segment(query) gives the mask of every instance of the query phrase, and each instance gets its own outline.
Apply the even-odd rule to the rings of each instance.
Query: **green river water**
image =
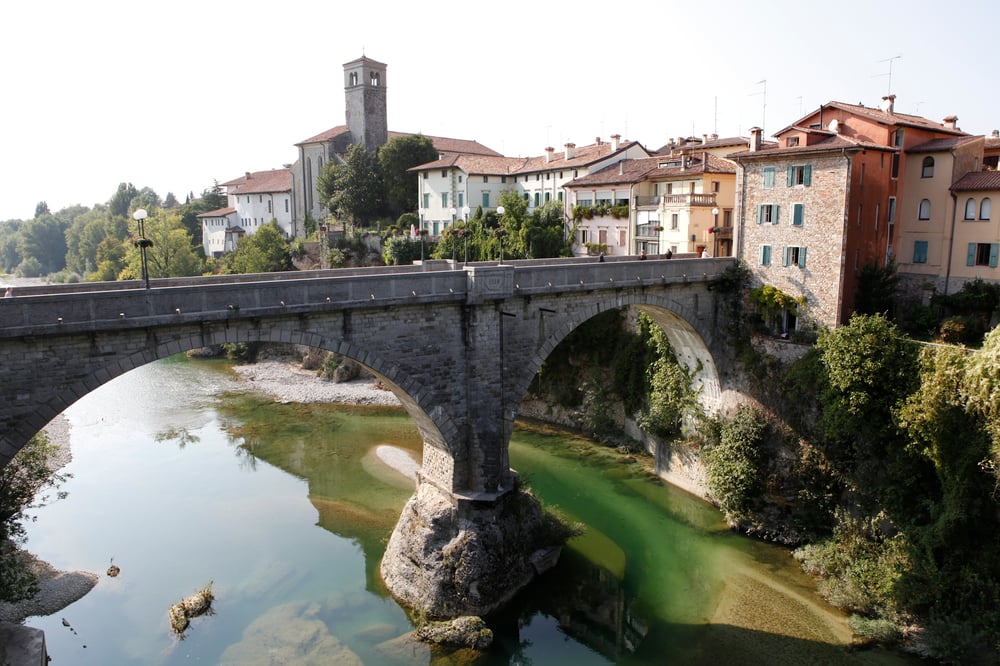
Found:
[[[731,533],[711,506],[648,475],[645,466],[570,433],[524,424],[513,433],[510,461],[541,501],[586,526],[586,533],[570,542],[557,565],[489,621],[496,640],[486,654],[433,652],[404,638],[412,622],[386,592],[378,576],[379,558],[414,483],[382,461],[379,446],[406,451],[419,462],[421,443],[413,421],[400,409],[284,404],[233,391],[237,385],[225,364],[187,361],[180,356],[139,368],[90,394],[67,410],[74,458],[69,467],[68,497],[36,511],[27,548],[58,568],[102,572],[100,583],[84,598],[53,616],[29,618],[27,624],[44,629],[53,664],[529,664],[890,664],[910,661],[884,650],[851,650],[846,618],[817,598],[814,582],[803,574],[787,551]],[[181,641],[171,633],[166,610],[210,581],[216,596],[213,614],[195,618]],[[103,575],[112,559],[122,572],[114,578]]]

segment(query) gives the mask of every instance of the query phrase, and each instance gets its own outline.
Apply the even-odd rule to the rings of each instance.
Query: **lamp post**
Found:
[[[148,215],[145,209],[140,208],[134,211],[133,218],[137,221],[139,238],[134,243],[139,247],[141,255],[141,267],[142,275],[147,291],[150,287],[146,250],[153,245],[152,241],[145,238],[144,231],[144,222]]]
[[[718,225],[718,219],[719,211],[718,207],[712,207],[713,221],[713,226],[712,230],[713,238],[713,250],[712,257],[718,256],[718,239],[717,235]]]
[[[463,220],[467,225],[470,211],[470,207],[466,205],[467,206],[463,206],[462,211],[463,216]]]
[[[502,241],[503,236],[506,235],[506,231],[501,225],[496,229],[495,233],[498,238],[499,242],[499,258],[498,265],[502,263],[503,258]],[[502,206],[498,206],[496,210],[498,215],[502,218],[505,212],[505,208]]]
[[[456,216],[458,212],[456,208],[452,207],[449,212],[450,212],[451,218],[451,224],[454,225]]]

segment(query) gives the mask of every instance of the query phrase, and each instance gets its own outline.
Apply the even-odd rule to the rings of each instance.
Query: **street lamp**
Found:
[[[468,206],[463,206],[462,210],[464,222],[467,224],[470,211],[470,207]]]
[[[717,235],[718,231],[718,217],[720,210],[716,207],[712,207],[713,221],[713,226],[712,230],[713,238],[713,257],[718,256],[718,239]]]
[[[139,238],[135,241],[135,245],[139,247],[141,255],[141,264],[142,278],[145,283],[145,287],[148,291],[150,287],[146,252],[147,248],[153,246],[153,242],[145,238],[144,231],[144,222],[148,215],[146,210],[141,208],[134,211],[133,218],[137,221]]]
[[[454,225],[456,216],[458,211],[455,207],[451,207],[449,211],[452,219],[451,220],[451,224]]]
[[[499,259],[498,264],[502,264],[503,257],[502,242],[503,235],[506,235],[506,231],[501,225],[495,230],[495,234],[498,238],[499,242]],[[498,206],[496,210],[501,219],[505,212],[504,206]]]

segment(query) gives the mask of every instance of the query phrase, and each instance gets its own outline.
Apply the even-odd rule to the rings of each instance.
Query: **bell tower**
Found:
[[[345,88],[345,104],[346,124],[350,132],[353,143],[361,143],[372,153],[388,140],[386,92],[386,65],[363,56],[361,58],[344,64]]]

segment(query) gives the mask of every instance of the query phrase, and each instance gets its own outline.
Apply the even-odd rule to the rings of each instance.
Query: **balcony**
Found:
[[[671,194],[662,196],[664,205],[683,206],[697,206],[712,207],[716,206],[716,196],[714,193],[706,194],[697,194],[690,193],[686,194]]]
[[[635,206],[638,208],[658,208],[660,204],[661,198],[660,196],[635,196]]]
[[[636,233],[637,237],[646,238],[658,238],[663,227],[657,223],[638,225],[636,228]]]

